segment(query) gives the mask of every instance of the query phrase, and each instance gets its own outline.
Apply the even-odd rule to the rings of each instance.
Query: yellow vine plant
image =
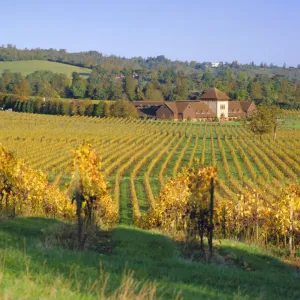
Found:
[[[82,213],[86,221],[92,221],[92,222],[102,226],[111,226],[115,225],[118,219],[118,213],[116,204],[113,201],[109,193],[109,187],[101,170],[101,161],[99,156],[95,150],[93,150],[91,144],[83,143],[78,149],[73,151],[73,181],[75,185],[74,189],[77,196],[76,202],[79,199],[82,210],[80,213]]]
[[[44,216],[68,219],[74,218],[74,208],[70,200],[65,193],[62,193],[59,188],[49,183],[45,175],[41,172],[37,172],[30,168],[22,159],[18,159],[0,144],[0,214],[7,217],[24,216]]]
[[[196,235],[199,228],[197,228],[202,221],[206,227],[208,220],[207,215],[209,207],[209,191],[211,182],[211,178],[216,176],[217,172],[217,168],[210,166],[205,167],[185,168],[173,179],[169,179],[165,185],[162,188],[154,206],[150,208],[149,212],[141,217],[138,225],[145,228],[158,228],[174,236],[179,232],[186,234],[187,233],[193,231]]]

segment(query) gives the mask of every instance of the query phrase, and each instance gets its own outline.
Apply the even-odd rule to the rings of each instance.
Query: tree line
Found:
[[[280,76],[276,76],[272,78],[266,78],[262,76],[248,77],[245,72],[240,72],[236,75],[229,67],[224,70],[224,72],[218,75],[214,75],[210,72],[204,72],[200,77],[186,76],[181,72],[175,72],[171,70],[167,70],[163,72],[147,72],[143,73],[130,69],[124,69],[119,73],[111,72],[101,66],[96,66],[87,79],[81,77],[79,73],[74,72],[71,80],[64,74],[60,74],[47,71],[37,71],[25,77],[19,73],[15,73],[5,70],[0,78],[0,92],[7,94],[14,94],[22,96],[34,96],[54,98],[92,99],[103,100],[118,100],[120,99],[132,101],[137,100],[147,100],[158,101],[169,100],[173,101],[180,100],[196,100],[200,98],[204,91],[214,86],[221,90],[226,92],[232,100],[253,100],[258,104],[263,104],[268,105],[275,104],[287,108],[291,108],[295,109],[300,108],[300,82],[294,82]]]
[[[137,111],[133,105],[123,100],[111,102],[107,101],[98,101],[98,103],[94,103],[90,100],[75,100],[47,99],[39,97],[27,97],[15,95],[0,94],[0,107],[5,110],[11,109],[18,112],[33,113],[44,114],[73,116],[77,115],[81,116],[102,117],[109,117],[134,118],[138,117]]]

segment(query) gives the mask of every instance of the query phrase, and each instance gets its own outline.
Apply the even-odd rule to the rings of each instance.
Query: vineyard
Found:
[[[160,189],[168,177],[173,177],[185,166],[193,166],[198,164],[218,166],[219,186],[216,192],[216,200],[229,199],[237,199],[238,195],[245,192],[249,188],[254,188],[262,194],[265,199],[277,197],[279,188],[299,180],[300,174],[300,133],[298,129],[292,127],[280,128],[276,142],[272,142],[271,136],[265,136],[262,141],[237,123],[228,123],[219,125],[207,123],[188,123],[158,122],[126,119],[54,116],[0,112],[0,142],[19,157],[24,158],[32,168],[42,171],[48,175],[48,180],[59,186],[62,190],[66,189],[71,178],[72,150],[84,141],[90,142],[102,158],[102,168],[111,187],[110,192],[118,208],[121,223],[131,224],[133,219],[153,206]]]

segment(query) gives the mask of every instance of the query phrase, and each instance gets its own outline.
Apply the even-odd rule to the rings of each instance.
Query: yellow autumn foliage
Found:
[[[138,222],[138,225],[145,228],[159,228],[172,234],[178,231],[185,231],[191,224],[191,212],[198,214],[200,210],[204,210],[208,208],[209,202],[209,191],[211,178],[216,176],[218,170],[214,167],[208,166],[209,167],[184,168],[181,173],[177,175],[174,179],[169,179],[165,185],[163,186],[154,206],[148,213],[142,216]]]
[[[83,210],[86,217],[90,214],[93,219],[93,221],[99,225],[111,226],[115,225],[118,219],[118,213],[116,204],[112,199],[109,193],[109,187],[101,170],[101,161],[99,155],[92,148],[90,144],[84,143],[78,149],[73,151],[73,180],[76,184],[75,189],[79,190],[82,198]]]
[[[13,154],[11,153],[0,144],[0,214],[6,216],[42,216],[57,217],[67,219],[73,219],[75,210],[70,200],[65,193],[63,193],[55,186],[49,183],[45,175],[41,172],[37,172],[27,166],[24,160],[15,158]]]
[[[243,193],[239,195],[238,200],[228,199],[216,202],[215,207],[215,223],[218,228],[222,223],[226,230],[228,236],[251,236],[258,240],[279,240],[286,237],[291,234],[299,241],[300,235],[300,185],[294,184],[278,191],[277,199],[270,198],[261,193],[254,188],[245,187]]]

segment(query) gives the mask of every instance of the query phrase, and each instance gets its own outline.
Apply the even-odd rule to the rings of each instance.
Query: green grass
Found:
[[[51,71],[55,73],[65,73],[70,79],[72,76],[72,72],[78,72],[83,76],[87,77],[91,70],[87,68],[78,67],[61,63],[37,60],[31,60],[27,61],[4,61],[0,62],[0,73],[1,75],[6,68],[12,72],[20,72],[24,77],[36,71]]]
[[[286,120],[285,125],[288,128],[300,129],[300,118],[296,119],[290,120]]]
[[[256,247],[236,242],[223,240],[218,243],[218,252],[225,257],[230,257],[234,264],[205,264],[188,261],[181,257],[170,239],[158,233],[140,230],[132,227],[121,226],[114,229],[111,236],[112,250],[108,253],[102,253],[90,251],[77,252],[58,248],[51,248],[45,241],[43,230],[49,226],[60,222],[56,220],[35,218],[22,218],[13,220],[0,222],[0,298],[13,299],[89,299],[96,298],[103,289],[103,283],[101,269],[109,275],[107,292],[111,292],[120,285],[122,274],[125,269],[134,271],[134,279],[140,282],[148,281],[157,283],[157,295],[165,299],[169,299],[180,291],[181,298],[187,299],[299,299],[300,295],[299,281],[300,277],[296,271],[279,260],[263,252]]]
[[[130,182],[129,178],[122,178],[120,182],[120,213],[119,211],[120,219],[120,223],[129,225],[132,224],[132,208],[130,200]]]

